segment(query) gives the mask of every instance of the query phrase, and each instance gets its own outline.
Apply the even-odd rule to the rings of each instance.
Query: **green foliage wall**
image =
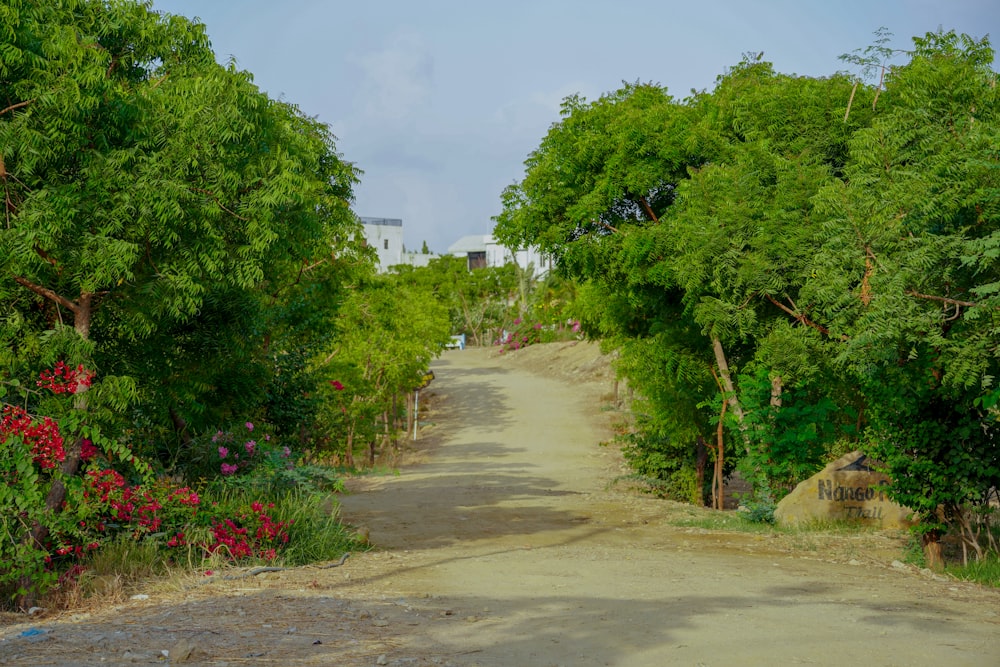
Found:
[[[132,408],[117,415],[117,429],[134,433],[152,458],[169,467],[184,457],[193,438],[237,419],[260,414],[275,367],[273,350],[300,346],[285,325],[309,288],[312,298],[335,302],[354,265],[365,265],[347,246],[358,225],[349,207],[357,174],[338,154],[330,130],[286,103],[270,99],[253,84],[250,74],[217,64],[202,25],[153,11],[150,4],[123,0],[44,3],[13,1],[3,3],[0,37],[0,180],[5,202],[0,238],[0,300],[7,316],[1,323],[5,377],[33,378],[48,359],[66,357],[95,369],[99,378],[126,377],[133,383]],[[66,337],[45,334],[62,326],[72,327],[89,346],[66,345]]]

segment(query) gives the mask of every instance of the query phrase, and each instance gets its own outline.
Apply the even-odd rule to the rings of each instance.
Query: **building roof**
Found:
[[[366,225],[394,226],[398,227],[402,227],[402,219],[369,217],[359,216],[362,223]]]
[[[487,237],[483,235],[469,235],[461,238],[448,248],[448,253],[454,255],[463,255],[472,252],[485,252],[487,243]]]

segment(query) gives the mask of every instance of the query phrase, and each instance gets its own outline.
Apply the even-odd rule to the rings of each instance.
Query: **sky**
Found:
[[[559,116],[560,103],[566,96],[579,93],[591,101],[620,87],[623,81],[661,83],[677,98],[714,87],[715,78],[740,61],[744,53],[760,53],[782,73],[818,76],[853,70],[837,57],[872,44],[875,30],[885,26],[893,35],[893,48],[909,49],[912,36],[943,28],[1000,44],[1000,3],[995,0],[758,0],[494,0],[153,0],[154,10],[198,19],[205,24],[217,58],[252,73],[256,83],[271,96],[292,103],[332,128],[340,154],[363,171],[353,207],[358,216],[402,218],[406,249],[419,250],[423,242],[440,254],[464,235],[489,234],[500,209],[501,191],[524,176],[524,161]]]

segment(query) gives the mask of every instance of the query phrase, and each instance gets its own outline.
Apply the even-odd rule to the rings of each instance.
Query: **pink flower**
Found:
[[[345,388],[343,384],[338,380],[332,380],[334,381],[330,381],[331,386],[333,386],[336,391],[341,391]]]
[[[238,466],[225,463],[221,464],[221,471],[223,475],[229,475],[234,473],[238,470]]]
[[[256,445],[256,441],[250,440],[245,443],[245,449],[248,454],[253,455],[255,450]]]
[[[248,421],[245,425],[248,430],[249,431],[253,431],[254,427],[253,423]]]
[[[225,459],[228,455],[229,451],[226,447],[222,446],[221,445],[218,449],[219,457]]]
[[[291,452],[290,447],[286,446],[283,449],[283,458],[287,458],[291,456]]]

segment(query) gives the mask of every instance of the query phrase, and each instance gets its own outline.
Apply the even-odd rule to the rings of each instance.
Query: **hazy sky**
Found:
[[[558,116],[560,101],[575,92],[592,99],[619,87],[622,81],[652,81],[666,86],[675,97],[684,98],[694,89],[711,89],[717,76],[741,60],[742,53],[763,51],[779,72],[821,76],[849,68],[837,56],[871,44],[874,31],[883,25],[895,35],[893,46],[908,49],[911,37],[943,27],[979,37],[990,35],[995,48],[1000,40],[1000,2],[993,0],[634,0],[464,0],[153,0],[155,10],[202,19],[220,62],[233,58],[267,93],[293,103],[333,128],[341,154],[364,170],[354,209],[361,216],[403,218],[406,248],[417,250],[425,239],[432,251],[441,252],[463,235],[490,233],[503,188],[523,176],[523,162]]]

